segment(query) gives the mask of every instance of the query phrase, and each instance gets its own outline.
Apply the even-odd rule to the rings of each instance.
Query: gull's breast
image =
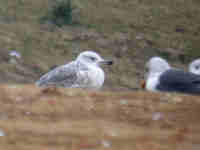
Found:
[[[149,76],[146,83],[146,89],[150,91],[157,91],[156,88],[159,83],[159,78],[160,74],[156,74],[156,75]]]
[[[90,69],[88,73],[89,85],[90,87],[98,89],[102,87],[104,82],[104,71],[100,68],[92,68],[94,69]]]
[[[78,75],[79,77],[79,85],[82,89],[83,88],[98,89],[102,87],[104,82],[104,72],[101,68],[95,67],[91,67],[89,68],[87,69],[89,70],[85,70],[79,71]]]

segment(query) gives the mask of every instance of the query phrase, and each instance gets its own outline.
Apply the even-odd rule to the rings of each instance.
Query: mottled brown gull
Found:
[[[76,60],[64,65],[56,67],[56,68],[45,74],[36,82],[36,85],[44,87],[49,86],[59,86],[67,88],[83,88],[96,89],[100,89],[103,85],[105,77],[104,72],[100,66],[103,64],[110,65],[112,64],[112,61],[108,60],[104,60],[99,54],[93,51],[85,51],[81,53],[80,53]]]

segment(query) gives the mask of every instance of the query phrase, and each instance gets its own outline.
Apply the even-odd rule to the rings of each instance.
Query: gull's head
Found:
[[[146,70],[147,74],[147,78],[149,74],[158,74],[162,73],[171,68],[167,61],[163,59],[160,57],[152,57],[146,64],[145,68],[147,71]]]
[[[189,72],[193,72],[192,73],[200,75],[200,59],[197,59],[193,61],[189,64]]]
[[[112,65],[114,63],[110,60],[105,60],[97,53],[93,51],[87,51],[80,53],[76,60],[77,61],[84,64],[89,65],[96,66],[100,66],[102,64],[108,65]]]

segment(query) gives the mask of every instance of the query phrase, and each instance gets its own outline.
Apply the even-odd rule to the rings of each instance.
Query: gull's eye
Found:
[[[195,70],[196,68],[198,71],[199,67],[200,66],[195,66]]]
[[[91,57],[90,58],[92,61],[96,61],[96,58],[95,57]]]

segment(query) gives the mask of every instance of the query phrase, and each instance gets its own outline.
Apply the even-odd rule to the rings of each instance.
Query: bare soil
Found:
[[[164,93],[152,93],[140,91],[136,92],[90,91],[78,89],[64,89],[46,88],[40,89],[30,85],[6,85],[0,87],[0,133],[4,135],[0,139],[0,149],[5,150],[64,150],[68,149],[77,150],[100,150],[104,149],[109,150],[183,150],[198,150],[200,146],[200,122],[199,118],[200,112],[200,100],[198,96],[181,95]]]

